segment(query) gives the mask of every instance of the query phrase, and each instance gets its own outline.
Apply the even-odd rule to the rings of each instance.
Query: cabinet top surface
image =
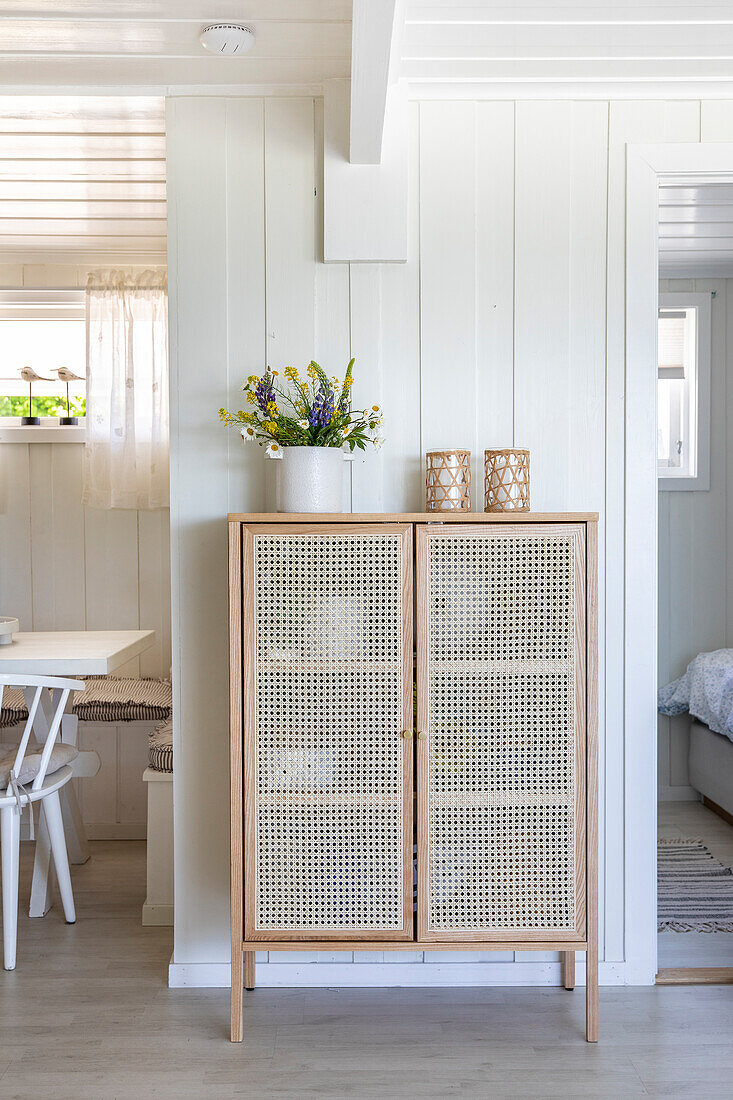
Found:
[[[559,513],[523,512],[490,513],[480,512],[444,512],[369,513],[228,513],[229,523],[266,523],[270,524],[285,523],[331,524],[344,523],[392,523],[396,522],[421,523],[519,523],[598,522],[598,512],[563,512]]]

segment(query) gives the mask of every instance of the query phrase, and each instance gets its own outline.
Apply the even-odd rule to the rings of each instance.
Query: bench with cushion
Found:
[[[85,691],[76,693],[71,712],[82,721],[96,722],[159,721],[170,717],[171,710],[172,690],[170,680],[149,678],[139,679],[111,677],[87,677]],[[0,719],[0,728],[7,728],[26,720],[28,715],[22,691],[13,689],[5,693]]]

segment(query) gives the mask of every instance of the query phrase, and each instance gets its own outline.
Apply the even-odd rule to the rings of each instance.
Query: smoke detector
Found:
[[[222,55],[242,54],[250,50],[255,42],[255,37],[252,31],[244,26],[236,24],[221,23],[206,26],[200,34],[200,41],[204,48],[210,52]]]

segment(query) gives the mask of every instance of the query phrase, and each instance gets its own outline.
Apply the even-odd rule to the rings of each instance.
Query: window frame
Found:
[[[684,475],[664,472],[664,467],[657,466],[658,491],[708,491],[710,487],[710,460],[711,342],[712,292],[686,291],[659,292],[657,309],[696,310],[695,340],[696,346],[696,380],[695,393],[688,403],[690,414],[696,409],[695,450],[695,475]]]
[[[76,287],[54,287],[50,288],[12,288],[0,289],[0,320],[85,320],[85,289]],[[85,417],[79,417],[78,426],[61,426],[56,417],[42,417],[40,426],[23,426],[18,423],[19,417],[0,417],[0,442],[35,442],[39,443],[60,442],[81,443],[85,438]]]

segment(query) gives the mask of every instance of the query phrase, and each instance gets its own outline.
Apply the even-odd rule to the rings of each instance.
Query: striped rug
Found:
[[[673,839],[658,841],[658,931],[669,930],[677,932],[733,932],[733,871],[716,860],[708,849],[697,839]]]

